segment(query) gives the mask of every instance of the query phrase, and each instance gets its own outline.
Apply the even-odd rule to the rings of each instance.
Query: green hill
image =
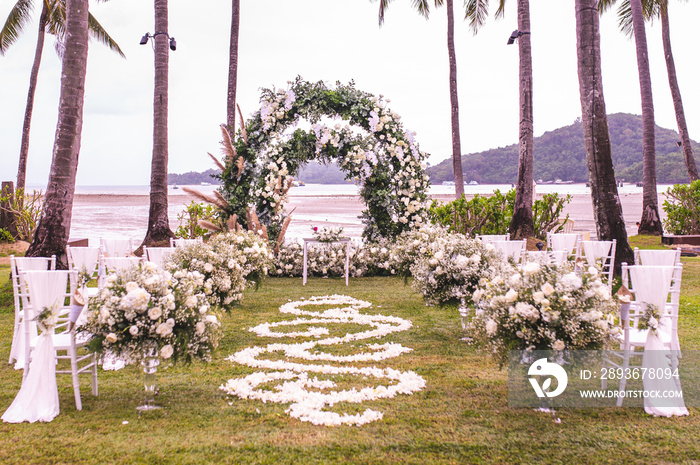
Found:
[[[574,124],[545,133],[534,140],[534,180],[553,181],[558,179],[578,182],[588,182],[588,177],[582,127],[580,118]],[[608,115],[608,121],[616,179],[628,182],[640,182],[642,178],[642,124],[641,117],[637,115],[619,113]],[[463,155],[462,162],[465,182],[474,181],[494,184],[515,183],[517,179],[518,145],[513,145],[474,154]],[[689,182],[681,149],[676,144],[680,139],[678,132],[656,126],[657,183],[670,183]],[[432,184],[454,180],[451,158],[428,168]],[[697,163],[700,165],[700,145],[693,141],[693,149]]]

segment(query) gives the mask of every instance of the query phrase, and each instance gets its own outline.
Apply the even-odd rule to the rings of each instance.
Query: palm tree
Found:
[[[453,0],[435,0],[435,7],[442,6],[445,2],[447,11],[447,41],[449,65],[450,70],[449,75],[451,110],[452,154],[456,197],[459,198],[464,194],[464,183],[461,158],[461,147],[459,121],[459,107],[458,102],[456,58],[454,43],[454,15]],[[429,4],[428,0],[412,0],[412,3],[421,15],[428,18],[429,14]],[[379,25],[383,25],[385,9],[392,0],[379,0]]]
[[[56,255],[60,268],[68,268],[65,251],[71,225],[73,201],[81,138],[85,81],[87,66],[88,44],[88,25],[89,21],[88,0],[66,0],[65,51],[63,56],[59,112],[50,175],[45,197],[42,215],[26,255],[30,257]]]
[[[683,104],[677,78],[670,37],[670,28],[668,14],[668,0],[643,0],[642,2],[645,18],[650,19],[659,18],[661,22],[661,31],[663,47],[670,89],[676,117],[677,124],[687,170],[691,181],[700,179],[692,148],[685,117]],[[630,36],[633,31],[633,24],[629,0],[623,0],[618,10],[619,24],[622,31]],[[602,0],[601,5],[607,10],[616,0]]]
[[[238,43],[239,34],[240,12],[240,0],[232,0],[232,15],[230,39],[229,60],[228,90],[227,99],[227,128],[230,138],[234,140],[235,134],[236,90],[237,86]]]
[[[169,226],[167,178],[168,170],[168,76],[169,54],[168,15],[168,0],[154,0],[155,12],[155,32],[161,34],[154,34],[154,56],[155,68],[154,91],[154,112],[153,145],[150,188],[150,199],[148,228],[142,245],[149,246],[169,241],[174,235]]]
[[[658,199],[656,179],[655,146],[655,122],[652,91],[645,26],[645,9],[649,10],[651,3],[646,1],[638,0],[624,0],[621,9],[627,10],[631,23],[631,29],[634,36],[639,78],[642,108],[642,118],[643,192],[643,209],[638,232],[642,234],[661,235],[663,231],[658,208]],[[615,0],[600,0],[602,10],[615,2]]]
[[[591,197],[596,225],[598,240],[608,240],[617,239],[616,258],[615,262],[618,273],[622,262],[633,263],[633,253],[629,245],[614,172],[602,81],[599,24],[599,16],[597,8],[597,0],[576,0],[575,4],[579,85],[586,154],[591,190]]]
[[[513,216],[509,228],[512,239],[520,239],[534,235],[534,229],[532,209],[533,201],[533,184],[534,180],[533,169],[534,136],[533,123],[533,106],[532,61],[530,37],[530,25],[529,0],[517,0],[518,14],[518,30],[525,33],[517,35],[519,47],[519,107],[520,111],[519,120],[519,155],[518,174]],[[483,24],[488,14],[488,0],[468,0],[466,4],[466,18],[470,20],[470,24],[475,34]],[[506,0],[499,0],[495,17],[502,17]]]
[[[17,177],[17,190],[24,189],[26,180],[26,170],[29,145],[30,130],[34,99],[45,36],[47,32],[57,37],[56,49],[58,53],[62,53],[66,29],[66,5],[65,0],[42,0],[42,9],[40,15],[37,42],[34,60],[30,77],[30,82],[24,118]],[[34,4],[34,0],[18,0],[12,8],[0,33],[0,55],[4,55],[11,46],[15,43],[30,21]],[[125,56],[117,44],[107,33],[93,16],[88,13],[88,28],[89,35],[110,48],[124,58]]]

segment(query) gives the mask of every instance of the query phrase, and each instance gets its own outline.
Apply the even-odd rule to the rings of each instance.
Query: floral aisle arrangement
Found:
[[[393,274],[389,258],[391,247],[388,241],[383,240],[375,243],[360,245],[356,243],[351,243],[350,249],[349,272],[350,276],[355,277]],[[308,247],[307,252],[308,276],[319,276],[340,277],[344,276],[346,245],[339,243]],[[274,276],[301,277],[303,272],[303,247],[296,243],[289,243],[280,247],[280,251],[276,258]]]
[[[196,272],[202,276],[203,293],[208,300],[210,305],[221,308],[237,303],[241,300],[246,286],[246,281],[243,275],[242,254],[239,249],[221,241],[215,248],[207,243],[194,243],[178,248],[165,259],[164,267],[173,275],[179,271],[187,273]]]
[[[612,323],[617,310],[617,304],[610,294],[607,285],[602,282],[600,272],[594,267],[589,267],[581,273],[576,273],[571,262],[556,266],[531,262],[518,267],[506,266],[495,276],[481,281],[480,286],[474,293],[475,313],[468,326],[468,334],[475,343],[491,353],[501,366],[507,363],[509,350],[589,350],[607,348],[620,333],[620,328]]]
[[[274,255],[267,242],[259,235],[251,231],[239,231],[219,234],[213,237],[208,244],[215,252],[228,247],[233,247],[238,249],[241,253],[239,260],[239,264],[242,269],[243,278],[250,284],[254,284],[257,288],[260,285],[274,264]]]
[[[359,403],[380,399],[392,398],[399,394],[411,394],[425,388],[425,380],[414,372],[365,365],[358,367],[348,364],[360,362],[377,362],[401,355],[412,350],[395,343],[367,344],[362,352],[345,355],[323,349],[328,346],[349,344],[353,342],[382,337],[392,333],[410,329],[412,325],[410,321],[396,317],[377,314],[363,314],[359,310],[371,307],[371,303],[340,295],[334,295],[287,303],[280,307],[280,312],[298,316],[293,320],[262,324],[250,329],[261,337],[276,338],[307,338],[306,342],[290,343],[274,343],[264,347],[248,347],[227,358],[232,362],[263,370],[241,378],[233,378],[220,388],[228,394],[242,398],[290,404],[286,412],[292,417],[318,425],[334,426],[344,424],[361,425],[382,419],[383,413],[368,408],[357,414],[337,413],[337,405],[343,403]],[[366,331],[346,332],[343,336],[331,337],[329,327],[348,324],[370,326]],[[353,386],[341,388],[356,379],[364,383],[376,378],[377,385],[358,388]],[[299,331],[287,330],[296,326],[301,326]]]
[[[124,356],[131,360],[142,360],[145,346],[156,346],[161,359],[183,360],[189,362],[194,359],[210,361],[212,352],[217,347],[220,336],[220,323],[202,290],[205,278],[199,272],[179,270],[172,274],[166,271],[159,271],[153,263],[147,263],[140,267],[133,267],[108,276],[104,287],[99,295],[91,300],[86,321],[79,329],[89,335],[89,347],[98,353],[107,350],[119,356]]]
[[[411,247],[404,247],[402,252],[405,256],[409,254],[418,258],[410,268],[413,278],[413,288],[422,295],[427,303],[433,305],[458,304],[463,299],[470,305],[472,294],[476,289],[481,279],[487,278],[497,273],[502,263],[500,256],[491,245],[485,244],[478,240],[469,238],[461,234],[456,234],[435,232],[430,241],[420,244],[411,243]]]
[[[329,243],[340,240],[342,236],[343,228],[342,226],[337,228],[329,227],[317,227],[315,226],[311,228],[314,239],[320,242],[324,242]]]
[[[441,226],[426,223],[426,224],[417,229],[410,230],[403,233],[398,237],[394,245],[391,249],[390,258],[391,265],[398,275],[406,278],[412,276],[411,267],[428,253],[428,246],[432,243],[439,237],[444,236],[448,234],[447,230]]]

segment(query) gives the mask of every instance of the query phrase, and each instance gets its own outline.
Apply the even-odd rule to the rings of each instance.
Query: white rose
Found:
[[[138,326],[134,325],[132,325],[129,329],[129,333],[133,336],[134,336],[138,335],[139,331],[139,330]]]
[[[216,316],[214,315],[207,315],[206,318],[207,322],[214,324],[218,324],[218,321]]]
[[[205,331],[205,327],[206,327],[204,322],[200,321],[195,324],[196,332],[196,334],[200,335]]]
[[[164,359],[168,359],[173,355],[174,351],[173,346],[169,344],[166,344],[160,351],[161,357]]]
[[[139,288],[138,284],[130,281],[126,283],[125,288],[127,293],[130,293],[134,291]]]
[[[541,288],[542,292],[547,296],[551,295],[555,290],[553,286],[549,283],[545,283]]]
[[[197,304],[197,300],[196,296],[192,295],[191,295],[189,296],[188,296],[185,302],[185,305],[190,308],[192,308],[196,306]]]
[[[512,289],[509,289],[505,296],[506,302],[514,302],[517,300],[518,296],[518,292]]]
[[[148,315],[151,320],[157,320],[162,315],[162,311],[161,308],[156,306],[157,307],[153,307],[148,310]]]
[[[564,342],[560,340],[556,340],[552,345],[552,347],[554,350],[561,351],[565,349],[565,344]]]
[[[205,272],[209,273],[213,271],[214,268],[212,264],[210,263],[206,263],[204,266],[204,268]]]
[[[498,326],[497,322],[491,319],[489,319],[486,324],[486,331],[489,336],[492,336],[497,332]]]
[[[536,274],[540,269],[540,264],[537,262],[528,262],[523,268],[523,272],[526,276],[530,276]]]
[[[111,343],[116,343],[117,341],[117,335],[114,333],[110,333],[106,336],[106,340]]]

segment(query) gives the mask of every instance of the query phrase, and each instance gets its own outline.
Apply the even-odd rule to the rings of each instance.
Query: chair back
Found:
[[[542,264],[557,265],[561,265],[567,259],[567,255],[566,251],[525,251],[524,256],[525,260],[530,261],[534,261]]]
[[[582,237],[580,233],[547,233],[547,239],[548,249],[553,250],[565,250],[569,254],[573,254],[576,248],[578,241],[580,241]]]
[[[615,261],[616,245],[616,238],[611,241],[579,241],[576,251],[576,262],[577,266],[582,266],[583,261],[589,266],[600,266],[602,274],[606,277],[609,289],[612,289],[612,284]]]
[[[171,238],[170,241],[170,246],[173,247],[179,247],[189,245],[195,243],[202,243],[203,241],[201,237],[198,237],[193,239],[175,238]]]
[[[69,268],[78,270],[79,272],[85,270],[91,278],[96,278],[98,274],[101,254],[101,247],[75,247],[67,246],[66,249]]]
[[[164,261],[177,247],[143,247],[144,252],[144,256],[147,261],[155,263],[158,267],[162,269]]]
[[[20,273],[24,271],[35,270],[55,270],[56,264],[56,256],[48,257],[17,257],[10,255],[10,267],[11,271],[10,276],[12,284],[15,315],[13,339],[9,359],[9,364],[16,360],[20,362],[24,354],[24,348],[22,303],[24,299],[29,297],[26,288],[20,285]],[[36,336],[36,325],[31,323],[30,328],[32,336]],[[17,368],[21,368],[24,364],[20,364]]]
[[[478,239],[485,243],[491,243],[495,241],[507,241],[511,240],[509,234],[504,234],[502,235],[476,235],[476,239]]]
[[[629,265],[622,263],[622,283],[632,292],[634,299],[630,306],[630,319],[631,327],[636,328],[637,323],[649,304],[656,306],[659,310],[662,319],[667,319],[671,322],[670,326],[671,340],[677,342],[677,325],[679,306],[679,301],[682,273],[682,265],[673,266]]]
[[[636,265],[665,266],[674,266],[680,264],[681,251],[680,249],[670,250],[658,250],[640,249],[636,246],[634,249],[634,257]]]
[[[132,239],[118,239],[100,238],[100,242],[103,254],[107,257],[125,257],[131,255],[135,248]]]
[[[503,254],[505,260],[511,260],[516,263],[519,263],[524,256],[526,249],[527,242],[525,239],[518,241],[494,241],[490,243]]]
[[[567,233],[565,234],[573,233],[574,223],[574,221],[568,218],[560,218],[557,220],[557,224],[554,229],[558,229],[559,226],[561,226],[561,233]]]

